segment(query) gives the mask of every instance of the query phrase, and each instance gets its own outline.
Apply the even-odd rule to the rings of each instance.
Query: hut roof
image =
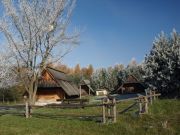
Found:
[[[63,72],[59,70],[54,69],[50,67],[47,67],[46,71],[47,69],[55,79],[61,79],[59,80],[69,81],[68,76]]]
[[[131,75],[129,75],[125,81],[124,80],[124,84],[123,82],[122,85],[116,90],[119,90],[123,87],[127,87],[140,86],[141,88],[145,88],[145,87],[142,82],[138,80],[135,76]]]
[[[129,75],[124,83],[140,83],[140,82],[135,76],[131,75]]]
[[[80,85],[90,85],[90,81],[88,80],[81,80],[80,83]]]
[[[45,69],[46,70],[42,72],[47,72],[51,77],[53,79],[49,80],[43,79],[43,77],[40,78],[39,81],[38,87],[41,88],[57,87],[59,87],[63,88],[63,89],[66,93],[68,96],[72,96],[79,95],[79,92],[78,87],[69,80],[67,75],[63,72],[49,67]]]
[[[67,95],[72,96],[81,94],[79,92],[79,90],[76,85],[68,82],[69,81],[58,80],[58,84],[62,87],[67,94]]]
[[[92,88],[90,84],[90,80],[82,80],[80,85],[82,86],[86,86],[85,85],[89,88],[91,92],[95,93],[94,89]]]
[[[90,85],[90,81],[88,80],[83,80],[84,84],[89,85]]]

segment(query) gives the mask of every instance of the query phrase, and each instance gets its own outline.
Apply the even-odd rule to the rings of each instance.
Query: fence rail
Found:
[[[116,99],[115,97],[109,97],[102,99],[102,103],[96,104],[84,104],[88,101],[85,100],[81,101],[82,100],[78,100],[78,103],[74,103],[74,104],[69,100],[67,100],[67,103],[59,104],[51,104],[43,106],[40,106],[30,105],[27,99],[25,102],[25,105],[21,104],[22,105],[0,105],[0,111],[5,110],[20,109],[24,110],[24,114],[26,118],[30,118],[32,113],[32,109],[39,108],[61,108],[63,109],[68,108],[72,109],[74,108],[78,108],[97,107],[102,107],[102,123],[104,123],[104,124],[110,121],[114,123],[116,123],[117,119],[117,111],[116,105],[125,101],[130,101],[134,100],[135,102],[131,105],[129,106],[120,113],[118,113],[118,114],[122,114],[122,112],[125,112],[135,105],[138,104],[139,106],[139,115],[148,113],[148,107],[149,103],[151,104],[162,94],[157,94],[154,92],[150,92],[149,94],[145,96],[141,96],[133,98],[117,100]],[[75,101],[74,99],[73,102]]]

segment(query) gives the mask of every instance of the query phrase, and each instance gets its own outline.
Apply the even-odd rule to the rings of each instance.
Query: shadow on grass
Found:
[[[25,114],[24,113],[14,112],[0,112],[0,116],[7,115],[11,115],[18,116],[25,117]]]
[[[99,115],[94,116],[90,115],[86,115],[82,116],[78,115],[69,115],[71,114],[64,115],[66,114],[60,115],[45,114],[39,113],[34,113],[33,112],[32,117],[38,118],[49,119],[59,120],[61,119],[74,120],[89,121],[94,121],[99,123],[102,121],[102,117],[101,115],[97,116]]]
[[[65,119],[70,120],[74,120],[89,121],[93,121],[98,123],[102,122],[102,116],[100,115],[93,116],[91,115],[86,115],[82,116],[78,115],[72,115],[68,114],[60,115],[47,114],[39,113],[33,113],[31,116],[31,117],[36,118],[47,119],[60,120]],[[25,118],[25,115],[22,111],[21,113],[17,112],[0,112],[0,116],[6,115],[10,115],[14,116],[23,117]]]

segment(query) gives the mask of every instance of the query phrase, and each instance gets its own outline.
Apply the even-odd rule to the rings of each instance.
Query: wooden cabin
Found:
[[[68,77],[65,73],[55,69],[48,67],[43,71],[41,76],[39,79],[37,92],[36,97],[36,104],[51,103],[57,103],[58,100],[71,98],[75,98],[79,96],[80,94],[78,87],[70,81],[69,81]]]
[[[80,92],[81,96],[91,95],[95,95],[95,92],[92,88],[90,84],[90,81],[88,80],[84,80],[80,83],[80,87],[81,93]]]
[[[145,92],[145,87],[142,82],[139,81],[135,76],[131,75],[129,75],[126,80],[118,89],[118,93],[123,94],[139,93]]]

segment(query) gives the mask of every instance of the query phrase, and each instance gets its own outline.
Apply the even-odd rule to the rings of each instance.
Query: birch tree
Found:
[[[26,90],[29,94],[29,99],[32,104],[34,104],[38,85],[38,79],[43,69],[46,68],[47,63],[51,62],[51,63],[59,61],[65,55],[71,51],[72,47],[78,43],[79,33],[75,31],[70,34],[67,31],[68,25],[70,22],[70,18],[72,14],[75,4],[75,0],[2,0],[2,4],[4,9],[3,16],[0,20],[0,30],[4,35],[8,43],[7,46],[9,50],[13,53],[13,62],[16,62],[17,71],[19,79],[24,85]]]

